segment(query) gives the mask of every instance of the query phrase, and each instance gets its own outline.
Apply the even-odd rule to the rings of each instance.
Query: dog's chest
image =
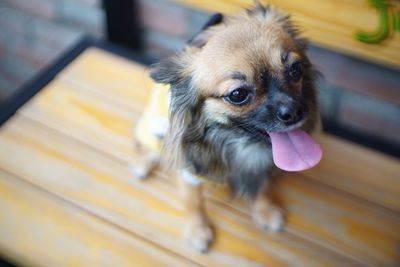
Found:
[[[264,172],[273,166],[271,147],[268,143],[263,140],[254,140],[254,138],[244,138],[242,137],[231,144],[230,154],[229,159],[229,164],[232,169],[239,173],[245,172],[246,173],[252,172],[250,173]]]

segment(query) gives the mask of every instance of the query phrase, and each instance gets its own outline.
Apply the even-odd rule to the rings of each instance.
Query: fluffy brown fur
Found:
[[[299,127],[311,132],[317,120],[317,111],[313,81],[314,73],[305,53],[307,42],[298,36],[298,32],[286,15],[281,13],[271,6],[256,5],[252,8],[230,17],[216,15],[206,28],[188,42],[184,50],[174,56],[161,61],[152,68],[151,75],[156,82],[171,84],[170,127],[165,139],[165,147],[171,166],[176,169],[186,169],[193,174],[212,181],[229,184],[234,192],[254,200],[253,217],[257,224],[262,227],[277,231],[283,224],[283,216],[281,210],[272,203],[266,194],[270,174],[274,167],[271,154],[271,146],[266,131],[284,131],[292,127]],[[201,204],[201,188],[186,185],[184,192],[189,191],[193,194],[184,194],[184,200],[188,209],[188,221],[187,238],[190,244],[200,251],[205,251],[212,240],[212,234]],[[243,104],[232,103],[230,95],[237,87],[252,95],[250,100]],[[289,115],[282,120],[277,118],[277,110],[286,104],[295,109],[295,114]],[[296,72],[300,69],[300,78]]]

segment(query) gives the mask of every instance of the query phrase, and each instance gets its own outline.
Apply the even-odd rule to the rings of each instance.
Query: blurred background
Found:
[[[338,134],[393,154],[397,154],[400,143],[400,62],[399,1],[359,0],[325,1],[289,1],[276,0],[270,1],[289,11],[304,29],[304,33],[312,40],[309,52],[311,59],[324,76],[318,83],[322,115],[326,123],[325,127]],[[89,35],[132,50],[141,55],[155,59],[167,56],[182,48],[185,41],[197,32],[213,12],[218,11],[230,13],[253,1],[180,1],[162,0],[112,1],[90,0],[0,0],[0,102],[4,101],[24,84],[85,36]],[[342,35],[347,35],[347,31],[354,32],[353,40],[347,41]],[[381,33],[377,38],[376,32]]]

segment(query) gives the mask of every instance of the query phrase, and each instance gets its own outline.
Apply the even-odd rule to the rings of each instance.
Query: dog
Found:
[[[159,165],[162,158],[180,181],[182,198],[186,213],[184,235],[190,246],[201,252],[206,252],[214,238],[210,222],[204,211],[202,191],[202,183],[207,182],[229,186],[234,194],[251,200],[252,219],[260,228],[277,232],[284,226],[285,216],[282,208],[272,201],[269,194],[272,175],[277,168],[289,171],[301,171],[312,167],[318,163],[322,156],[321,147],[308,135],[320,124],[314,84],[316,73],[306,55],[307,41],[302,37],[287,15],[270,5],[258,4],[236,15],[228,16],[215,14],[201,31],[189,40],[182,51],[153,65],[149,73],[156,83],[150,102],[135,130],[135,146],[142,159],[131,166],[136,177],[145,178]]]

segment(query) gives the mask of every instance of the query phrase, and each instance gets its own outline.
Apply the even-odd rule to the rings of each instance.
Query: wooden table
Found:
[[[145,105],[152,83],[147,76],[146,67],[92,46],[82,53],[0,128],[0,255],[25,266],[217,266],[400,266],[400,169],[398,160],[325,134],[318,137],[325,151],[324,160],[315,168],[307,172],[284,175],[278,185],[277,199],[288,209],[288,225],[283,233],[266,233],[256,228],[250,220],[248,207],[239,200],[232,201],[221,189],[207,189],[207,210],[215,225],[217,239],[209,254],[202,255],[190,250],[181,239],[182,217],[181,203],[177,197],[175,180],[167,174],[159,172],[144,183],[134,179],[128,171],[129,162],[139,156],[132,151],[131,132]]]

